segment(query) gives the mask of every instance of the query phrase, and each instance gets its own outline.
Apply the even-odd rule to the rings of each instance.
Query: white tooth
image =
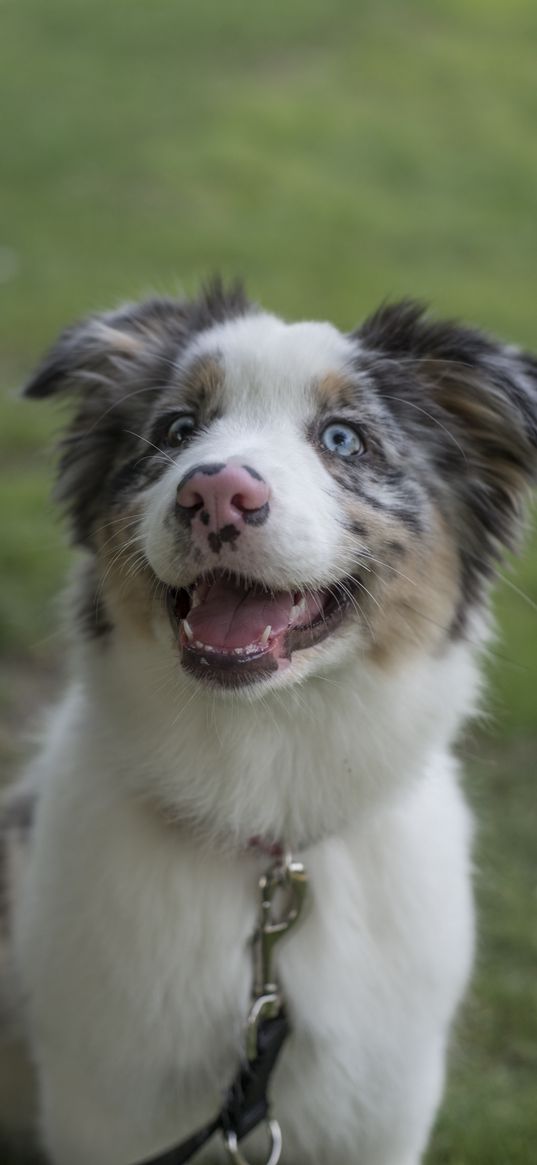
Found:
[[[200,649],[205,649],[205,644],[198,640],[195,640],[195,646]]]
[[[193,632],[187,619],[183,619],[182,624],[183,629],[187,638],[190,643],[194,640]]]
[[[266,644],[268,641],[272,631],[271,625],[267,625],[265,628],[260,640],[261,644]]]
[[[195,589],[192,594],[191,599],[191,604],[192,610],[200,604],[200,600],[197,589]]]

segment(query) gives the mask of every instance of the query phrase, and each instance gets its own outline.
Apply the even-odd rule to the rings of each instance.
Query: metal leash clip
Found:
[[[246,1053],[249,1060],[253,1060],[257,1053],[257,1031],[262,1019],[275,1018],[281,1010],[283,1001],[280,988],[272,968],[274,946],[296,923],[301,913],[307,890],[307,875],[303,863],[289,855],[277,860],[259,880],[259,925],[253,937],[254,965],[253,1001],[247,1022],[246,1041]],[[282,901],[283,916],[278,919],[273,918],[273,904],[276,896]]]
[[[259,1062],[261,1037],[273,1020],[283,1021],[288,1035],[288,1025],[285,1019],[283,996],[273,968],[273,954],[275,945],[296,923],[301,913],[307,890],[307,875],[303,863],[288,854],[277,860],[259,880],[259,923],[253,937],[254,970],[253,999],[247,1022],[245,1043],[247,1060],[252,1066]],[[279,1123],[267,1114],[265,1120],[270,1137],[270,1149],[266,1165],[277,1165],[282,1151],[282,1136]],[[236,1165],[249,1165],[239,1148],[236,1132],[231,1129],[224,1132],[224,1140],[230,1160]]]

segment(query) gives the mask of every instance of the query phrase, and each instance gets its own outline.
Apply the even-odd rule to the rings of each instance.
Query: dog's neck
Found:
[[[254,699],[221,697],[183,676],[176,660],[166,660],[159,645],[133,637],[88,654],[84,666],[92,749],[97,752],[96,765],[112,765],[125,789],[161,805],[169,817],[247,849],[251,838],[263,838],[263,844],[303,845],[344,828],[352,817],[369,814],[401,793],[426,768],[430,756],[450,745],[463,717],[473,710],[476,688],[476,668],[466,645],[453,646],[441,659],[416,654],[399,669],[385,672],[360,658],[334,673],[310,677],[304,683]]]

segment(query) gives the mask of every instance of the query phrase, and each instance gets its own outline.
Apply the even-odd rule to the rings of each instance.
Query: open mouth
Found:
[[[357,588],[357,579],[346,579],[326,589],[309,591],[274,591],[259,583],[222,573],[201,575],[190,587],[169,591],[168,605],[172,624],[178,636],[182,664],[186,670],[212,685],[231,688],[253,683],[289,666],[292,653],[315,645],[331,634],[340,624]]]

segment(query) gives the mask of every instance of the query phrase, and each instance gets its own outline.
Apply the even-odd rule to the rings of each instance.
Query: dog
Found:
[[[324,322],[288,323],[250,303],[241,288],[216,282],[193,300],[153,299],[79,322],[63,334],[26,386],[31,399],[68,395],[76,406],[61,448],[57,494],[80,554],[70,599],[73,680],[24,782],[33,799],[26,858],[15,897],[12,942],[26,1030],[39,1084],[39,1134],[52,1165],[135,1165],[180,1142],[213,1117],[243,1055],[243,1027],[252,988],[251,937],[257,926],[257,882],[275,855],[287,849],[304,861],[310,897],[302,919],[274,953],[292,1029],[271,1081],[272,1111],[281,1124],[285,1165],[419,1165],[442,1096],[450,1028],[471,974],[474,942],[471,816],[461,792],[452,741],[481,700],[480,660],[490,633],[489,598],[496,565],[518,539],[528,490],[537,470],[537,364],[531,356],[458,323],[433,321],[413,300],[382,307],[349,335]],[[249,1163],[268,1160],[261,1128],[241,1149]],[[196,1159],[229,1159],[216,1139]]]

